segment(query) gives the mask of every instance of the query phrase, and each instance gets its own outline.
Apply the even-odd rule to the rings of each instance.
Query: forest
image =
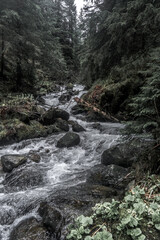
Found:
[[[0,203],[2,207],[0,214],[0,239],[5,240],[143,240],[160,240],[160,79],[160,0],[83,0],[83,8],[78,12],[75,0],[0,0]]]

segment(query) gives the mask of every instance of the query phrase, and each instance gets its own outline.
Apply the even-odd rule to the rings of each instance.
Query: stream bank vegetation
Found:
[[[153,239],[158,240],[160,235],[159,236],[160,226],[160,196],[159,192],[160,188],[160,178],[156,175],[150,175],[152,176],[147,176],[134,187],[127,191],[124,198],[120,201],[114,200],[113,198],[111,202],[107,202],[96,204],[93,208],[93,214],[89,216],[85,216],[81,215],[69,227],[69,233],[66,239],[75,240],[79,239],[90,240],[128,240],[132,239],[137,240]]]

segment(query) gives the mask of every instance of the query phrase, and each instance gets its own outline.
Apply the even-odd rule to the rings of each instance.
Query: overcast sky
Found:
[[[78,12],[79,12],[83,5],[83,0],[75,0],[75,3],[77,7]]]

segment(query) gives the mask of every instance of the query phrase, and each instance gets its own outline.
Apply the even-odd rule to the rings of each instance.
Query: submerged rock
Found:
[[[43,203],[41,203],[39,208],[38,211],[41,217],[42,217],[42,221],[44,225],[50,232],[54,233],[56,237],[60,236],[61,232],[61,228],[63,224],[63,218],[62,214],[59,210],[45,202]]]
[[[80,138],[78,134],[71,132],[68,133],[61,138],[57,143],[57,146],[58,148],[71,147],[78,145],[80,142]]]
[[[40,186],[44,184],[44,181],[42,172],[37,168],[32,166],[32,169],[31,167],[19,168],[14,169],[12,172],[7,174],[3,182],[4,186],[7,191],[12,191],[10,192],[24,190],[37,186]]]
[[[48,240],[50,239],[48,231],[44,228],[42,224],[37,221],[36,218],[32,217],[28,219],[22,221],[16,226],[15,227],[11,233],[10,236],[9,240],[44,240]]]
[[[1,157],[1,161],[3,170],[5,172],[10,172],[15,168],[16,168],[21,165],[25,163],[26,163],[27,159],[24,155],[5,155]]]
[[[123,181],[127,174],[128,174],[128,170],[125,168],[119,166],[113,165],[106,166],[99,164],[101,165],[94,166],[89,172],[87,176],[87,182],[94,184],[99,184],[105,186],[110,186],[116,188],[114,189],[119,189],[125,187],[127,183]]]
[[[8,225],[13,223],[17,216],[15,211],[14,208],[13,208],[9,206],[5,205],[6,206],[1,206],[0,217],[0,225]]]
[[[34,162],[39,163],[41,159],[40,155],[36,153],[33,152],[32,154],[32,151],[29,155],[29,159]]]

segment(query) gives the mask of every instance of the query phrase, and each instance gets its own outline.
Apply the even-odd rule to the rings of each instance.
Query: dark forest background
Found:
[[[0,82],[2,95],[7,92],[34,93],[40,90],[44,83],[47,85],[54,82],[60,83],[81,82],[91,89],[87,97],[88,101],[102,110],[113,114],[121,119],[134,120],[135,124],[131,123],[132,128],[137,132],[156,130],[156,135],[160,126],[160,35],[159,27],[160,25],[160,5],[159,0],[106,0],[84,1],[84,6],[78,17],[74,0],[1,0],[0,8]]]

